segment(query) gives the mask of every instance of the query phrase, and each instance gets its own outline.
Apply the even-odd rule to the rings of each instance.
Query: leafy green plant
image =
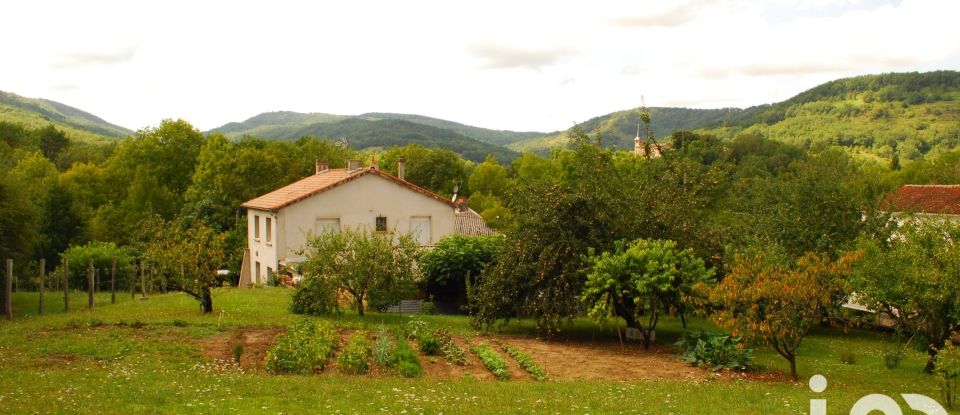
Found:
[[[466,365],[466,359],[464,350],[457,345],[453,339],[452,334],[446,329],[441,328],[436,330],[433,334],[439,344],[440,352],[441,356],[446,360],[457,365]]]
[[[956,398],[958,387],[958,377],[960,377],[960,350],[952,342],[948,340],[943,348],[939,349],[935,365],[935,369],[940,385],[943,399],[948,408],[952,410],[956,405]]]
[[[501,347],[511,356],[537,381],[544,381],[547,377],[541,366],[534,362],[530,355],[523,351],[515,347],[501,342]]]
[[[425,301],[421,303],[420,312],[426,315],[432,315],[437,314],[436,304],[432,301]]]
[[[277,343],[268,350],[265,358],[267,371],[276,374],[288,373],[307,374],[322,370],[326,365],[328,359],[333,353],[339,341],[339,337],[334,327],[328,323],[324,322],[317,323],[305,319],[293,325],[288,332],[278,338]]]
[[[378,329],[376,340],[373,349],[373,356],[378,365],[385,367],[390,367],[393,363],[393,354],[394,356],[393,344],[390,339],[392,337],[384,326],[380,325]]]
[[[500,354],[495,351],[492,347],[485,343],[481,343],[471,349],[472,352],[477,355],[487,368],[500,380],[508,380],[509,376],[506,362]]]
[[[435,356],[440,354],[440,345],[437,339],[432,332],[426,332],[421,334],[416,340],[418,344],[419,349],[422,354],[429,356]]]
[[[417,354],[402,337],[398,337],[393,355],[392,366],[398,375],[405,377],[419,377],[422,373],[422,368]]]
[[[409,339],[416,339],[430,331],[429,324],[425,321],[418,319],[413,319],[406,323],[403,328],[404,335]]]
[[[236,364],[239,364],[241,360],[242,355],[244,351],[244,348],[243,343],[238,342],[233,345],[232,350],[233,359]]]
[[[336,287],[330,280],[321,278],[312,278],[308,277],[303,279],[297,286],[293,294],[290,306],[290,311],[297,314],[319,315],[340,314],[341,312],[336,295]]]
[[[753,367],[753,358],[751,350],[746,348],[741,338],[726,334],[718,334],[702,331],[686,332],[675,345],[683,351],[680,358],[685,362],[692,365],[709,367],[713,371],[725,369],[746,371]]]
[[[337,362],[340,369],[343,373],[358,374],[362,374],[367,372],[369,368],[368,362],[372,352],[372,348],[370,343],[366,336],[366,333],[358,330],[353,333],[338,357]]]

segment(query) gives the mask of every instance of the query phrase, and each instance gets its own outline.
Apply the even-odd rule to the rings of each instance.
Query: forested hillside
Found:
[[[647,109],[651,117],[650,127],[656,137],[665,137],[678,130],[691,130],[703,125],[725,120],[740,114],[744,111],[736,108],[716,109],[693,109],[685,108],[653,107]],[[577,125],[591,136],[600,134],[605,145],[613,146],[622,149],[632,148],[640,118],[641,108],[636,108],[617,112],[593,118]],[[528,151],[546,154],[550,148],[566,145],[569,141],[570,130],[508,144],[509,148],[522,152]]]
[[[211,130],[209,132],[219,132],[231,138],[235,138],[247,135],[270,139],[275,138],[288,138],[297,131],[319,123],[327,123],[350,119],[358,119],[371,121],[384,120],[401,120],[446,130],[474,139],[497,145],[504,145],[531,138],[544,136],[549,134],[540,132],[518,132],[506,130],[496,130],[471,126],[451,121],[435,118],[412,114],[386,113],[367,113],[355,116],[320,113],[302,113],[287,111],[278,111],[259,114],[242,122],[232,122]]]
[[[27,127],[36,128],[43,127],[52,124],[74,139],[87,141],[119,138],[131,134],[131,130],[110,123],[96,116],[73,107],[49,100],[22,97],[16,94],[0,91],[0,121],[11,123],[18,123]]]
[[[761,135],[771,139],[801,146],[830,145],[842,147],[850,151],[887,159],[916,160],[929,152],[953,149],[960,143],[960,71],[938,71],[926,73],[905,73],[861,76],[833,81],[806,91],[786,101],[772,105],[751,108],[731,119],[705,126],[701,131],[725,138],[743,134]]]
[[[728,140],[743,134],[756,135],[800,146],[829,145],[842,147],[850,152],[877,159],[915,160],[932,151],[941,151],[955,148],[960,142],[960,71],[937,71],[924,73],[899,73],[861,76],[832,81],[803,92],[783,102],[744,109],[703,110],[676,108],[650,108],[651,126],[657,138],[668,137],[673,130],[695,130]],[[601,134],[605,144],[624,149],[632,146],[639,116],[639,110],[628,110],[597,117],[579,125],[589,135]],[[549,148],[567,145],[569,131],[515,143],[508,147],[518,151],[546,152]]]

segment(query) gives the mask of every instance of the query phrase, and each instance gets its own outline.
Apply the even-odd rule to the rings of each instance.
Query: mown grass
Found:
[[[57,312],[0,323],[0,413],[337,413],[577,413],[776,414],[807,413],[810,399],[827,399],[829,413],[847,413],[857,398],[870,393],[889,394],[902,403],[899,393],[919,393],[939,397],[935,378],[921,373],[924,355],[911,351],[898,369],[885,369],[881,354],[886,346],[883,333],[855,330],[845,334],[835,329],[818,329],[799,350],[799,369],[805,378],[820,372],[830,381],[826,392],[815,395],[803,382],[730,380],[708,377],[698,381],[670,380],[622,382],[552,381],[543,382],[481,381],[468,378],[447,381],[344,375],[332,371],[319,375],[271,375],[260,372],[246,372],[208,361],[200,353],[198,341],[238,326],[286,326],[302,318],[287,312],[290,290],[271,288],[247,290],[226,289],[217,291],[213,315],[202,315],[196,302],[183,294],[154,295],[147,300],[130,300],[129,295],[110,306],[109,297],[92,312],[84,310],[86,297],[68,313]],[[374,330],[378,325],[396,326],[410,317],[372,313],[363,318],[347,313],[337,325]],[[566,335],[581,338],[617,337],[612,327],[601,328],[585,320],[577,320]],[[460,332],[472,332],[465,316],[421,316],[432,325]],[[758,363],[767,371],[786,370],[785,360],[763,348],[756,353]],[[669,344],[683,332],[678,321],[667,318],[658,331],[658,344]],[[504,327],[505,333],[531,333],[532,324],[525,322]],[[857,357],[855,365],[842,364],[840,356],[844,350],[853,350]],[[22,292],[14,299],[29,309],[30,295]],[[713,328],[709,322],[693,318],[691,327]]]

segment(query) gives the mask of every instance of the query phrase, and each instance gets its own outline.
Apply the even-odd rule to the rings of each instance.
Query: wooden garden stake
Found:
[[[64,311],[67,312],[69,311],[69,260],[66,258],[64,258],[63,263],[63,279],[64,301]]]
[[[115,304],[116,298],[115,278],[117,269],[116,258],[112,258],[111,277],[110,281],[111,291],[111,304]]]
[[[38,315],[43,315],[44,304],[45,282],[44,283],[45,275],[45,258],[41,258],[39,261],[39,294]]]
[[[12,320],[12,291],[13,269],[13,259],[6,259],[6,271],[4,285],[4,300],[3,304],[4,312],[7,320]]]
[[[88,262],[88,310],[93,310],[94,306],[94,276],[93,259],[89,257]]]

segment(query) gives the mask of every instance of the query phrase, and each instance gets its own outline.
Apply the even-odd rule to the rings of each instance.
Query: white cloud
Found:
[[[960,58],[960,38],[954,34],[954,17],[960,14],[960,2],[907,0],[897,3],[880,0],[783,0],[771,3],[742,0],[685,1],[527,2],[490,1],[481,3],[360,1],[354,2],[136,2],[110,1],[87,3],[49,0],[5,3],[5,13],[19,17],[0,24],[0,38],[8,39],[0,72],[0,90],[65,102],[131,128],[141,128],[167,117],[184,118],[204,130],[266,111],[285,110],[349,114],[377,111],[418,113],[492,128],[526,130],[558,130],[603,113],[636,107],[642,94],[649,105],[746,106],[785,99],[807,88],[838,77],[869,73],[939,68]]]

